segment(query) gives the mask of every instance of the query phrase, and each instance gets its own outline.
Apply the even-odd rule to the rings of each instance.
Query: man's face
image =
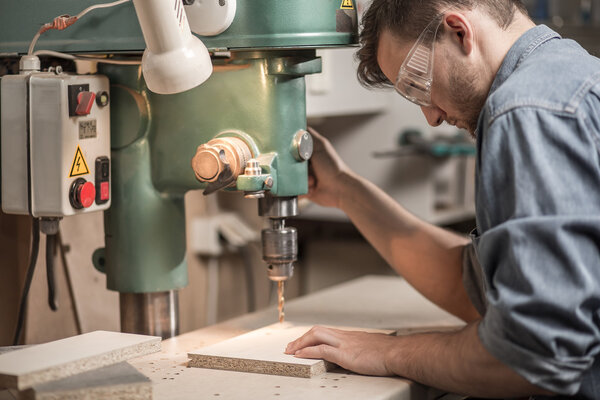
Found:
[[[420,107],[429,124],[433,126],[438,126],[444,122],[466,130],[474,136],[479,115],[487,97],[489,85],[484,84],[482,75],[474,64],[471,58],[465,56],[455,49],[450,41],[444,39],[435,43],[435,54],[433,80],[431,93],[432,107]],[[378,49],[378,62],[381,69],[388,79],[395,83],[400,68],[415,41],[401,41],[388,31],[384,31],[380,37]]]

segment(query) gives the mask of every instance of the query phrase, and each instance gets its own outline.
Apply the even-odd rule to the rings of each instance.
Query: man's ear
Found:
[[[453,42],[460,46],[465,55],[470,55],[473,50],[474,42],[474,36],[473,27],[465,16],[466,15],[456,12],[450,12],[445,14],[443,22],[445,29],[449,31]]]

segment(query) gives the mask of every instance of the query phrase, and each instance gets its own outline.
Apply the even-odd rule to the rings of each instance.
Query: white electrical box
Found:
[[[49,72],[36,72],[28,74],[4,76],[0,81],[1,187],[2,211],[11,214],[27,214],[37,217],[60,217],[107,209],[111,202],[110,175],[110,129],[109,82],[107,77],[99,75],[77,75]]]

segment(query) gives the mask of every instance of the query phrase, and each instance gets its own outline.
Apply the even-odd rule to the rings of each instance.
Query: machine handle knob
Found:
[[[192,160],[192,167],[198,180],[202,182],[207,182],[208,185],[204,194],[208,194],[220,189],[224,188],[234,183],[238,176],[244,173],[247,161],[251,159],[253,155],[247,143],[242,139],[235,137],[218,137],[198,147],[196,154]]]
[[[219,175],[224,170],[223,161],[221,154],[222,150],[218,149],[217,147],[207,144],[199,147],[197,153],[193,159],[192,163],[197,179],[204,182],[212,182],[216,181]]]

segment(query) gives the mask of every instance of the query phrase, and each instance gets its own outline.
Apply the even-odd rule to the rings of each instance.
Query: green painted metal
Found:
[[[100,72],[108,76],[111,82],[111,93],[120,93],[112,98],[111,111],[112,147],[112,207],[105,215],[106,245],[105,253],[108,288],[122,292],[152,292],[182,288],[187,282],[187,270],[185,262],[185,226],[183,196],[187,191],[204,187],[196,179],[191,166],[191,160],[198,146],[221,134],[250,137],[264,173],[260,182],[254,178],[238,180],[235,191],[264,190],[264,178],[273,177],[272,195],[284,197],[303,195],[308,191],[308,162],[296,160],[292,152],[294,135],[299,129],[306,129],[305,83],[304,74],[320,72],[321,65],[313,50],[291,52],[258,52],[238,53],[234,61],[217,63],[210,79],[199,87],[176,95],[158,95],[147,91],[138,67],[102,66]]]
[[[276,164],[278,155],[275,153],[260,154],[256,159],[259,161],[263,174],[255,176],[240,175],[237,179],[236,184],[237,190],[245,192],[270,191],[272,193],[278,193],[278,176],[276,172],[275,164]],[[267,187],[266,182],[268,178],[272,179],[271,185]]]
[[[140,67],[105,65],[98,67],[111,80],[112,208],[105,213],[106,248],[94,252],[94,263],[98,269],[106,272],[108,289],[132,293],[167,291],[186,286],[184,195],[187,191],[204,187],[195,178],[190,162],[198,146],[218,135],[239,132],[252,138],[263,173],[259,178],[239,178],[233,190],[270,190],[274,196],[288,197],[306,194],[308,186],[308,164],[294,159],[292,142],[296,131],[306,128],[304,75],[319,72],[322,64],[315,56],[314,48],[351,45],[357,42],[356,10],[341,10],[341,0],[238,0],[238,9],[232,26],[221,35],[201,38],[210,49],[232,49],[233,60],[223,61],[214,60],[215,70],[210,79],[198,88],[176,95],[158,95],[148,91],[143,80]],[[96,10],[64,31],[49,31],[42,36],[36,48],[67,52],[140,53],[145,47],[133,5],[128,3],[108,9]],[[0,0],[0,53],[25,53],[38,28],[58,15],[75,14],[90,5],[103,2],[95,0]],[[263,182],[272,177],[273,185],[269,189]]]
[[[112,206],[105,214],[105,250],[106,262],[104,267],[107,277],[107,288],[121,292],[133,293],[165,291],[181,288],[187,285],[187,265],[185,259],[185,214],[183,197],[159,192],[152,184],[150,162],[151,150],[147,132],[145,136],[122,148],[113,148],[111,152],[112,160],[111,178]]]
[[[342,46],[356,43],[356,10],[340,10],[341,0],[237,0],[237,12],[233,23],[227,31],[214,37],[201,37],[207,47],[237,49],[253,48]],[[47,31],[40,39],[36,48],[68,52],[140,52],[145,46],[132,2],[111,8],[95,10],[64,31]],[[0,53],[25,53],[31,40],[41,25],[59,15],[68,14],[74,15],[90,5],[109,1],[85,0],[54,0],[50,1],[30,0],[0,0]]]

